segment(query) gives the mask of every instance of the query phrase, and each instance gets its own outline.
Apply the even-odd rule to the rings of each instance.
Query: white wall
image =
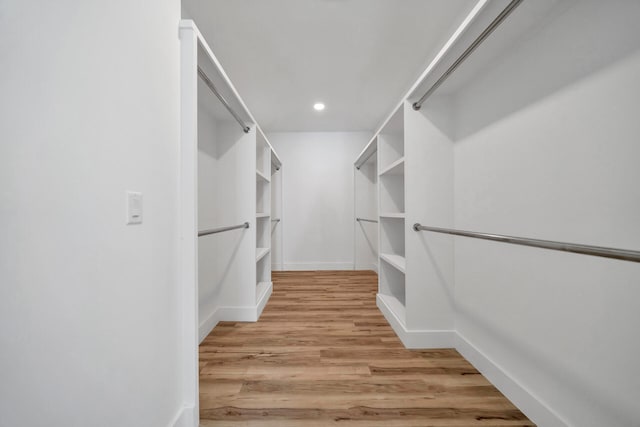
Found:
[[[639,2],[572,1],[563,3],[562,8],[475,80],[458,97],[458,141],[455,146],[455,226],[460,229],[633,249],[640,249],[640,170],[639,166],[640,54]],[[640,323],[640,264],[462,238],[455,239],[456,328],[458,333],[550,411],[549,415],[523,401],[514,400],[542,426],[555,424],[558,419],[575,426],[636,426],[639,418],[640,382],[638,327]]]
[[[353,162],[370,138],[371,134],[362,132],[320,132],[316,133],[271,133],[267,135],[283,163],[283,230],[284,270],[347,269],[353,268],[353,238],[354,234],[353,215]]]
[[[81,2],[67,1],[2,1],[0,9],[0,205],[0,426],[169,426],[183,404],[180,389],[177,284],[177,172],[179,133],[179,1],[133,2],[118,0]],[[144,198],[144,224],[125,226],[125,190],[141,191]]]

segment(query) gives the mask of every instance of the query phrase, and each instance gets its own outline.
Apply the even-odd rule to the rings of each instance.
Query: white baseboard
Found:
[[[313,262],[311,263],[285,263],[283,267],[285,271],[303,271],[326,270],[353,270],[353,263],[347,262],[342,263],[338,262]]]
[[[256,321],[260,317],[272,293],[273,289],[273,283],[269,281],[269,284],[266,290],[263,295],[259,296],[258,295],[258,300],[256,310]]]
[[[372,263],[370,267],[370,269],[376,272],[377,274],[378,272],[378,264],[376,263]]]
[[[201,343],[211,332],[220,321],[256,322],[260,316],[272,293],[273,286],[271,282],[266,291],[260,298],[256,305],[252,306],[238,306],[240,307],[227,306],[217,307],[199,326],[199,342]]]
[[[425,349],[448,348],[453,348],[455,341],[455,331],[451,330],[415,330],[407,329],[403,319],[399,318],[385,300],[378,295],[376,299],[377,305],[380,310],[390,325],[405,347],[411,349]]]
[[[219,309],[215,309],[212,313],[211,312],[204,321],[200,323],[198,328],[199,342],[200,344],[204,340],[220,321],[219,314]]]
[[[183,406],[179,411],[177,415],[174,418],[174,422],[170,423],[168,427],[197,427],[198,423],[198,418],[196,412],[196,408],[193,406]]]
[[[413,330],[407,329],[402,318],[392,309],[393,298],[389,303],[378,295],[376,301],[379,308],[400,340],[406,348],[415,349],[454,348],[467,360],[531,420],[538,425],[548,427],[565,427],[569,425],[556,413],[522,385],[515,380],[511,375],[491,360],[483,353],[455,330]]]
[[[456,350],[466,359],[532,421],[540,426],[551,427],[567,427],[568,425],[561,417],[548,407],[538,398],[519,383],[507,372],[494,362],[464,337],[460,334],[456,332],[455,345]]]
[[[372,263],[370,264],[365,264],[361,265],[357,264],[354,265],[353,269],[357,271],[366,271],[370,270],[375,272],[378,273],[378,267],[376,263]]]

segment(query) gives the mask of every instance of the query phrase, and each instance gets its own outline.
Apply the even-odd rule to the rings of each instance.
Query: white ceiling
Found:
[[[183,0],[184,15],[194,20],[258,122],[265,131],[374,131],[391,111],[475,4],[476,0]],[[324,102],[327,108],[321,113],[314,112],[312,105],[318,101]]]

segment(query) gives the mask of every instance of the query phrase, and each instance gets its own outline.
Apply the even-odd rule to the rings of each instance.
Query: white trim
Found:
[[[354,270],[357,271],[366,271],[371,270],[377,273],[378,273],[378,266],[374,261],[373,263],[366,265],[368,264],[363,264],[362,266],[358,265],[354,265]]]
[[[181,389],[179,393],[183,400],[184,409],[176,420],[176,427],[197,427],[199,419],[198,344],[197,340],[198,312],[198,295],[197,222],[197,76],[196,71],[198,34],[194,26],[186,25],[187,21],[182,21],[179,32],[181,57],[180,70],[180,107],[180,140],[178,164],[179,168],[179,237],[178,246],[180,261],[178,276],[179,292],[178,297],[180,306],[181,322],[179,329],[182,340],[179,351],[180,365]]]
[[[353,263],[349,262],[311,262],[309,263],[284,263],[282,268],[286,271],[302,271],[325,270],[353,270]]]
[[[252,306],[229,306],[219,307],[217,311],[219,317],[219,321],[256,322],[258,319],[257,310],[258,306],[257,304]]]
[[[377,294],[376,301],[378,307],[398,337],[406,348],[411,349],[425,349],[452,348],[454,345],[456,332],[453,330],[413,330],[407,329],[403,321],[397,317],[381,296]]]
[[[562,419],[562,418],[500,366],[494,362],[485,354],[458,332],[456,332],[455,347],[458,352],[468,361],[533,422],[538,425],[548,427],[566,427],[570,425]]]
[[[211,332],[220,321],[220,312],[219,308],[214,309],[210,315],[203,321],[199,325],[198,331],[199,339],[200,344]]]
[[[218,307],[203,321],[198,325],[199,344],[208,336],[218,323],[222,321],[251,322],[257,322],[272,293],[273,286],[270,281],[268,287],[255,306],[226,306]]]
[[[269,282],[268,286],[263,295],[259,296],[258,295],[258,299],[256,307],[256,321],[258,320],[262,313],[272,293],[273,287],[273,283]]]
[[[194,417],[196,408],[193,406],[183,406],[176,415],[173,420],[169,425],[169,427],[192,427],[197,425],[199,423],[195,420],[198,419]]]

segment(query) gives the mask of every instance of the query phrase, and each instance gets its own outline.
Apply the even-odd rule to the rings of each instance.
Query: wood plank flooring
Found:
[[[454,349],[432,350],[406,350],[375,305],[377,278],[375,272],[355,271],[315,271],[311,272],[273,272],[274,291],[258,323],[221,322],[200,345],[200,404],[201,426],[271,426],[275,427],[310,426],[388,427],[405,426],[535,426]]]

